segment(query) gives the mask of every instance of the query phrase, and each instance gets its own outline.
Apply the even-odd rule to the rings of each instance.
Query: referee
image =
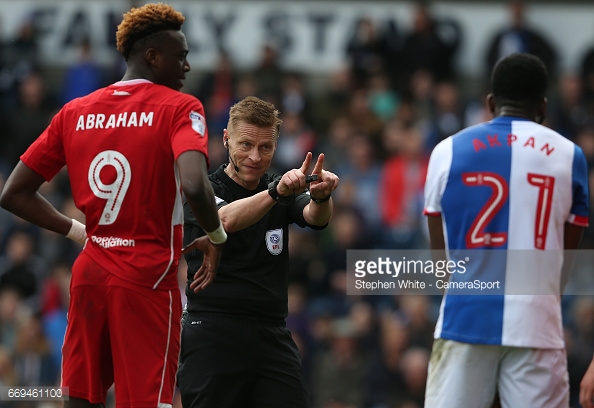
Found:
[[[324,154],[320,154],[312,172],[318,179],[306,179],[313,155],[308,153],[301,168],[290,170],[280,177],[267,173],[275,151],[281,123],[278,112],[273,105],[254,97],[247,97],[231,108],[228,129],[224,129],[223,142],[229,153],[229,164],[223,165],[209,177],[214,189],[220,217],[229,236],[220,261],[218,275],[209,285],[194,276],[202,265],[202,253],[194,250],[193,240],[204,234],[185,203],[185,253],[188,264],[187,309],[182,328],[178,383],[184,408],[281,407],[306,407],[310,405],[298,350],[286,325],[289,258],[288,249],[288,228],[291,223],[315,229],[324,229],[332,214],[331,192],[336,188],[339,180],[336,175],[323,169]]]

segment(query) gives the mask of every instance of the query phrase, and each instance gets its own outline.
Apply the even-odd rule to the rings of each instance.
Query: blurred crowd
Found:
[[[484,47],[482,84],[469,87],[456,68],[456,55],[465,33],[459,23],[433,14],[427,5],[417,4],[410,30],[404,33],[362,17],[351,37],[344,39],[345,67],[314,81],[305,73],[284,70],[282,56],[271,44],[263,47],[258,65],[242,71],[234,67],[233,56],[221,49],[218,63],[182,91],[196,95],[204,104],[209,128],[211,172],[228,159],[221,139],[231,104],[251,94],[275,103],[284,121],[273,163],[275,173],[299,167],[308,151],[326,154],[325,168],[338,174],[342,182],[334,196],[335,212],[328,228],[321,233],[295,228],[290,231],[289,315],[287,322],[300,349],[315,408],[422,408],[432,335],[440,300],[438,296],[346,296],[346,262],[348,249],[422,249],[428,246],[423,215],[423,188],[430,151],[439,141],[465,127],[490,119],[484,103],[490,70],[501,57],[515,51],[535,53],[547,64],[551,78],[548,119],[544,123],[582,146],[590,167],[594,169],[594,46],[576,62],[577,72],[561,72],[557,53],[545,34],[532,29],[520,1],[509,4],[509,21]],[[61,347],[65,329],[71,266],[81,248],[64,237],[35,228],[0,209],[0,386],[57,385],[60,377]],[[69,100],[121,79],[121,65],[106,67],[94,59],[89,40],[80,42],[80,62],[65,70],[60,91],[50,92],[45,73],[48,68],[40,63],[35,27],[25,23],[16,37],[0,44],[0,188],[22,153],[47,125],[56,111]],[[563,299],[570,375],[572,406],[576,406],[580,380],[594,352],[594,296],[571,296]],[[43,185],[42,194],[65,214],[84,222],[72,201],[66,169],[51,182]],[[587,229],[582,248],[594,249],[594,228]],[[185,286],[185,262],[180,263],[180,290]],[[19,403],[12,407],[37,406],[32,403]]]

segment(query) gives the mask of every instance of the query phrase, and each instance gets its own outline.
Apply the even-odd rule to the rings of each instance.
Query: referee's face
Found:
[[[231,160],[230,166],[227,166],[227,171],[231,178],[239,184],[248,189],[254,189],[258,186],[260,178],[263,176],[270,166],[276,147],[276,136],[275,127],[259,127],[255,125],[242,122],[239,122],[233,129],[225,130],[224,135],[228,145],[229,153]]]

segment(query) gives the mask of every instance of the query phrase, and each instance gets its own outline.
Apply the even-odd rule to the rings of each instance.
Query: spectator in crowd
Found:
[[[382,73],[372,75],[369,79],[368,87],[369,89],[369,100],[368,102],[371,110],[384,124],[394,117],[400,101],[400,98],[398,94],[391,86],[388,76]]]
[[[0,387],[13,387],[19,385],[15,371],[13,361],[13,355],[12,351],[8,349],[4,346],[0,346]],[[3,404],[7,402],[4,400]],[[8,406],[13,406],[14,402],[13,404]]]
[[[350,116],[357,130],[362,133],[368,135],[376,147],[378,147],[378,142],[384,124],[378,116],[371,108],[369,96],[371,91],[367,89],[368,88],[355,90],[351,95],[347,106],[346,115]]]
[[[403,354],[401,364],[401,368],[403,375],[404,382],[406,385],[406,391],[402,406],[409,408],[420,408],[424,407],[424,398],[430,352],[426,349],[421,347],[413,347],[406,350]]]
[[[411,295],[399,296],[398,301],[399,307],[396,313],[404,326],[408,333],[409,343],[410,346],[422,348],[426,350],[430,350],[432,346],[431,338],[433,334],[435,317],[432,308],[432,301],[430,297],[425,295]]]
[[[593,112],[594,108],[594,46],[590,46],[584,53],[581,58],[579,62],[579,73],[583,83],[583,87],[584,97],[587,103],[590,114]]]
[[[553,46],[543,33],[532,27],[526,18],[526,6],[524,0],[510,0],[508,4],[509,20],[506,26],[499,29],[493,36],[487,46],[487,51],[485,58],[487,72],[491,73],[497,62],[508,55],[515,53],[527,53],[535,55],[543,61],[551,78],[555,80],[558,61],[557,52]]]
[[[338,195],[342,202],[355,208],[364,218],[367,229],[374,234],[372,238],[376,239],[376,245],[381,239],[383,227],[380,211],[370,211],[371,208],[377,208],[380,194],[381,163],[378,157],[377,149],[370,137],[366,134],[360,133],[352,137],[347,147],[347,154],[341,165],[337,169],[343,181],[343,187]]]
[[[590,122],[581,127],[580,127],[575,135],[575,141],[582,149],[586,158],[588,169],[591,170],[594,168],[594,122]]]
[[[222,134],[222,130],[226,125],[228,118],[228,111],[232,104],[236,102],[235,90],[237,86],[237,75],[233,67],[230,55],[224,50],[220,50],[216,64],[214,68],[206,73],[201,79],[194,93],[200,100],[204,101],[206,115],[209,119],[209,126],[212,130],[213,134]]]
[[[280,172],[284,172],[290,169],[299,167],[307,152],[316,152],[317,136],[307,124],[301,113],[291,112],[290,111],[283,114],[283,126],[280,132],[279,139],[273,162],[273,167]]]
[[[29,310],[22,301],[22,297],[18,290],[9,286],[4,288],[0,287],[0,347],[3,347],[10,352],[13,353],[16,347],[17,335],[17,330],[21,317],[29,313]]]
[[[431,151],[435,145],[444,139],[460,131],[465,125],[464,105],[458,88],[455,83],[448,81],[443,81],[436,84],[433,89],[432,102],[430,108],[425,139],[425,147],[427,151]]]
[[[281,112],[297,114],[301,114],[307,123],[311,123],[311,102],[309,93],[306,86],[306,78],[301,74],[296,72],[292,72],[285,75],[282,86],[280,102],[281,104]]]
[[[62,357],[62,347],[67,325],[67,313],[70,301],[69,291],[71,279],[71,269],[67,264],[57,263],[51,267],[50,276],[45,281],[42,288],[42,300],[40,309],[44,332],[45,332],[51,348],[51,352],[54,363],[56,367],[61,367]]]
[[[20,322],[16,336],[15,361],[15,369],[17,373],[19,386],[27,387],[38,386],[54,386],[58,384],[59,378],[59,366],[55,365],[51,350],[51,345],[43,330],[41,319],[39,315],[31,315]]]
[[[313,126],[318,132],[324,133],[328,133],[330,126],[334,119],[343,116],[348,115],[348,107],[354,85],[352,75],[348,69],[343,67],[330,73],[327,82],[325,91],[321,93],[315,98],[312,116]]]
[[[12,231],[14,231],[16,227],[17,221],[11,214],[4,210],[0,208],[0,250],[2,253],[5,249],[7,241]],[[0,190],[3,188],[6,178],[8,176],[7,172],[6,175],[1,168],[2,166],[0,163]]]
[[[397,406],[406,401],[407,389],[402,370],[402,357],[408,346],[408,333],[401,321],[391,314],[383,313],[380,318],[380,336],[376,347],[369,349],[370,355],[365,378],[365,406],[372,408],[381,408]]]
[[[280,99],[283,80],[285,73],[280,65],[279,57],[279,52],[276,46],[272,44],[265,44],[262,48],[259,62],[253,73],[257,86],[257,94],[263,99],[272,103],[276,106],[280,106]]]
[[[554,96],[550,99],[550,105],[547,116],[547,124],[552,128],[572,141],[576,141],[579,132],[587,123],[589,119],[589,115],[584,98],[584,90],[582,84],[582,80],[578,74],[566,73],[559,78],[559,84],[558,89]]]
[[[327,162],[330,168],[338,168],[346,156],[347,148],[350,143],[352,138],[356,133],[356,126],[354,121],[346,115],[336,115],[332,120],[328,127],[327,131],[322,134],[319,141],[319,150],[325,152],[325,162]]]
[[[369,79],[372,75],[378,74],[384,72],[385,64],[385,59],[387,55],[387,44],[375,22],[370,17],[362,17],[356,24],[353,32],[346,45],[346,55],[350,64],[349,67],[354,83],[355,88],[361,88],[366,86]]]
[[[402,48],[399,54],[403,65],[403,71],[398,83],[398,88],[401,92],[407,90],[407,85],[415,74],[419,72],[425,72],[430,76],[432,81],[454,80],[454,59],[460,43],[462,35],[460,26],[453,20],[438,21],[431,13],[429,5],[422,1],[416,3],[414,7],[412,30],[404,36]]]
[[[107,71],[97,62],[93,53],[91,42],[89,38],[84,38],[79,45],[80,49],[80,53],[78,61],[72,65],[66,70],[61,91],[61,105],[65,104],[78,97],[85,96],[107,84]]]
[[[288,312],[286,322],[293,338],[299,350],[305,379],[311,389],[310,379],[312,368],[311,366],[314,349],[313,338],[311,333],[310,320],[307,309],[307,302],[308,298],[307,289],[300,283],[289,283],[288,290],[287,308]],[[294,238],[290,237],[289,243]]]
[[[10,109],[18,100],[18,87],[22,80],[33,73],[41,70],[41,65],[38,42],[39,40],[39,34],[36,25],[36,15],[34,14],[27,15],[19,25],[15,36],[2,44],[2,62],[0,68],[0,110]]]
[[[14,366],[14,353],[10,350],[5,347],[0,345],[0,387],[16,387],[19,385],[16,372]],[[2,401],[2,408],[22,408],[22,402],[14,400],[10,401]]]
[[[423,188],[427,172],[428,157],[425,153],[422,134],[416,127],[406,128],[398,121],[394,121],[390,126],[389,137],[395,139],[389,143],[395,145],[396,152],[382,164],[378,193],[378,204],[383,224],[386,228],[386,244],[390,247],[402,249],[413,249],[419,247],[421,238],[420,229],[420,217],[422,205]]]
[[[296,284],[305,291],[306,295],[311,291],[316,291],[316,282],[318,277],[323,274],[324,269],[320,259],[321,250],[317,244],[319,239],[310,231],[292,226],[289,230],[289,248],[291,260],[289,267],[289,284]]]
[[[50,122],[56,111],[56,106],[47,94],[47,84],[39,72],[32,72],[19,81],[18,92],[18,102],[7,114],[7,118],[6,129],[3,130],[6,139],[6,143],[0,153],[1,157],[10,168],[14,167],[18,161],[20,156],[26,149],[42,132]]]
[[[354,303],[360,300],[355,296],[346,296],[347,266],[347,251],[354,249],[367,249],[373,246],[370,242],[373,232],[368,230],[363,217],[358,210],[344,203],[337,207],[333,216],[335,221],[331,224],[328,238],[323,243],[321,261],[324,263],[320,273],[313,275],[310,281],[310,308],[317,315],[323,315],[327,313],[333,316],[343,316],[347,314]]]
[[[332,325],[331,344],[330,349],[321,353],[314,363],[312,378],[312,393],[313,407],[317,408],[334,407],[338,408],[359,407],[363,406],[364,398],[364,381],[367,363],[367,358],[359,347],[357,334],[353,323],[347,316],[333,320]]]
[[[44,259],[38,256],[35,252],[36,243],[32,235],[26,230],[15,231],[10,235],[6,249],[6,254],[0,258],[0,288],[5,287],[11,287],[18,291],[21,297],[26,300],[29,306],[35,308],[39,306],[40,294],[39,290],[43,282],[47,277],[47,266]]]

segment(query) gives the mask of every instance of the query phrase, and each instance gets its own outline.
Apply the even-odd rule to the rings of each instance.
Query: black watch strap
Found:
[[[269,183],[268,188],[268,193],[275,201],[279,201],[280,196],[277,189],[280,179],[276,179]]]
[[[320,199],[311,198],[316,204],[320,204],[329,201],[331,197],[331,194],[329,194],[325,197]]]
[[[283,197],[278,192],[277,187],[280,181],[280,178],[278,178],[269,183],[268,188],[268,193],[279,205],[288,206],[294,203],[295,199],[294,195]]]

